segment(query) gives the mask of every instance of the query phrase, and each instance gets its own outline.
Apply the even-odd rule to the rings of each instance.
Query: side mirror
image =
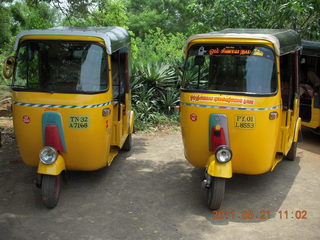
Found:
[[[3,76],[7,79],[11,78],[11,77],[13,74],[15,59],[16,58],[12,56],[7,58],[6,58],[3,65]]]

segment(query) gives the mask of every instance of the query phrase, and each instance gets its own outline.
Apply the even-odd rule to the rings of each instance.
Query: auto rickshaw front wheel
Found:
[[[56,176],[50,175],[43,175],[42,178],[41,191],[42,189],[42,199],[45,206],[50,209],[54,208],[57,204],[59,199],[61,187],[61,174]]]
[[[207,198],[208,206],[211,210],[215,210],[219,209],[221,205],[224,198],[225,188],[225,180],[224,178],[212,177],[210,186],[207,191]]]

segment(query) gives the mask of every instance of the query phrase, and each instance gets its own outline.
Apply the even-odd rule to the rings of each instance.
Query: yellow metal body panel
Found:
[[[280,130],[280,119],[270,120],[269,117],[270,112],[277,112],[281,118],[281,113],[280,108],[269,110],[261,110],[257,111],[251,110],[244,110],[224,109],[205,107],[190,106],[181,104],[180,108],[181,126],[186,158],[193,165],[199,167],[206,167],[208,159],[213,153],[209,151],[209,117],[211,113],[215,113],[226,114],[228,119],[230,146],[233,153],[232,164],[232,169],[234,173],[258,174],[266,172],[270,170],[272,166],[276,152],[277,147],[276,145]],[[232,96],[232,98],[240,98],[254,101],[254,106],[247,106],[231,103],[220,104],[222,103],[208,102],[200,101],[196,103],[190,100],[195,93],[194,93],[181,92],[181,102],[210,106],[230,106],[242,108],[257,107],[255,108],[264,107],[264,108],[271,107],[280,106],[279,92],[276,96],[270,97],[257,98],[243,96],[239,97]],[[254,129],[241,129],[235,127],[235,115],[246,115],[255,116],[256,125]],[[211,94],[196,93],[198,96],[222,97],[229,98],[229,95]],[[196,122],[190,119],[190,114],[195,114],[197,118]]]
[[[299,100],[297,99],[293,110],[283,111],[282,107],[280,77],[278,73],[278,90],[277,94],[273,96],[261,97],[215,94],[211,93],[185,92],[181,92],[180,98],[181,102],[180,107],[180,119],[184,148],[184,153],[187,160],[196,167],[209,168],[210,175],[231,177],[230,170],[232,173],[253,174],[261,174],[272,170],[279,161],[281,161],[283,154],[287,154],[295,137],[295,130],[298,123],[299,109]],[[225,165],[227,170],[222,170],[223,166],[216,162],[213,157],[214,153],[209,150],[209,117],[211,113],[224,114],[228,117],[228,122],[230,145],[233,155],[231,162]],[[231,44],[255,44],[266,45],[274,49],[273,44],[265,40],[245,39],[198,39],[193,41],[189,44],[187,49],[196,44],[214,43]],[[235,126],[235,119],[236,115],[255,116],[255,127],[252,129],[242,129]],[[269,117],[271,112],[276,112],[279,116],[275,119],[270,121]],[[276,56],[276,63],[278,72],[280,68],[279,62],[279,56]],[[238,103],[232,101],[227,99],[237,99]],[[215,101],[216,98],[224,101]],[[190,118],[193,114],[193,120]]]
[[[128,124],[129,112],[124,108],[126,108],[124,104],[120,104],[120,114],[122,114],[120,120],[118,120],[118,110],[119,104],[117,104],[113,106],[115,114],[113,116],[113,125],[112,132],[113,130],[112,136],[111,145],[114,146],[121,148],[125,141],[127,137],[129,132]]]
[[[62,35],[31,35],[29,36],[23,36],[25,37],[21,38],[20,43],[26,40],[60,40],[69,41],[67,40],[74,41],[86,41],[97,42],[103,45],[104,45],[104,41],[102,39],[95,37],[84,36]]]
[[[62,118],[62,125],[66,144],[67,152],[60,152],[65,161],[66,169],[71,170],[94,170],[106,166],[108,159],[108,155],[110,144],[113,110],[109,116],[102,116],[103,109],[108,107],[111,108],[111,104],[107,106],[92,108],[66,108],[36,107],[22,106],[13,104],[13,120],[17,142],[22,158],[27,165],[38,166],[39,160],[38,155],[40,150],[44,145],[42,138],[42,114],[46,112],[56,112],[60,114]],[[47,93],[30,92],[13,92],[13,100],[17,102],[37,104],[70,105],[82,105],[99,104],[107,102],[111,102],[111,93],[105,93],[93,95],[75,94]],[[70,128],[68,124],[70,115],[84,115],[89,117],[89,128],[79,129]],[[27,115],[30,119],[30,123],[23,123],[23,117]]]
[[[301,131],[301,119],[300,116],[296,122],[294,134],[294,137],[293,142],[298,142],[299,134],[300,129]]]
[[[295,99],[294,103],[294,107],[293,110],[290,109],[286,111],[282,110],[282,114],[281,135],[280,144],[281,148],[277,151],[285,154],[283,155],[286,155],[290,150],[292,143],[298,141],[298,135],[301,128],[301,118],[299,118],[299,106],[300,104],[299,99]]]
[[[108,58],[109,74],[109,89],[106,93],[92,94],[74,94],[31,92],[13,91],[13,101],[17,102],[33,104],[64,105],[91,105],[105,103],[109,102],[111,104],[100,107],[86,108],[35,107],[29,106],[13,105],[13,120],[17,143],[23,160],[27,165],[38,166],[39,173],[55,175],[60,169],[73,170],[95,170],[110,165],[128,135],[128,118],[131,111],[131,94],[126,92],[125,104],[121,104],[121,117],[119,122],[117,118],[118,114],[118,105],[113,105],[112,86],[112,79],[111,58],[109,54]],[[62,125],[66,146],[66,152],[60,152],[59,158],[56,164],[51,166],[39,163],[39,152],[44,145],[42,138],[42,114],[47,112],[55,112],[60,114],[62,119]],[[34,35],[23,37],[20,42],[31,39],[42,40],[49,40],[92,41],[104,44],[101,38],[83,36],[51,35]],[[89,117],[89,127],[81,129],[69,128],[69,117],[75,115],[84,115]],[[104,117],[102,114],[104,108],[109,108],[112,113]],[[24,116],[28,116],[30,123],[24,123],[23,121]],[[110,152],[111,145],[116,147]],[[61,162],[63,160],[65,167]]]
[[[133,133],[134,129],[134,113],[135,112],[131,111],[130,118],[130,128],[129,126],[130,130],[129,132],[130,134]]]
[[[56,161],[52,164],[48,165],[44,164],[40,161],[38,167],[38,171],[37,169],[38,174],[53,175],[57,176],[58,175],[63,171],[66,170],[65,163],[65,162],[62,156],[59,154]]]
[[[118,149],[114,148],[111,148],[109,153],[109,157],[107,165],[110,166],[115,157],[117,156],[119,152]]]
[[[125,104],[121,103],[120,106],[120,116],[121,114],[120,121],[118,117],[119,105],[120,104],[115,104],[113,107],[113,112],[115,113],[113,116],[113,124],[111,144],[112,146],[116,146],[120,148],[122,148],[122,147],[124,143],[127,138],[128,134],[132,133],[131,128],[133,129],[133,124],[132,127],[133,121],[133,112],[131,106],[131,93],[126,93],[125,100]]]
[[[232,176],[232,161],[230,161],[226,163],[220,163],[217,161],[216,160],[214,155],[211,155],[208,161],[209,163],[209,165],[207,167],[207,173],[212,176],[224,178],[231,178]]]
[[[281,163],[281,161],[283,158],[283,154],[278,154],[275,156],[275,160],[271,169],[272,172],[276,166],[280,161]]]

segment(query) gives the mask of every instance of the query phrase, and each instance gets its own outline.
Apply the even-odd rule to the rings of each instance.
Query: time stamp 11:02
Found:
[[[214,219],[242,219],[246,220],[257,219],[269,219],[275,217],[279,218],[280,219],[298,219],[296,220],[304,219],[308,219],[308,212],[305,210],[295,210],[291,211],[287,210],[279,210],[278,212],[274,212],[266,210],[255,211],[247,210],[240,211],[230,210],[222,210],[218,211],[216,210],[211,213],[213,214],[211,218]]]

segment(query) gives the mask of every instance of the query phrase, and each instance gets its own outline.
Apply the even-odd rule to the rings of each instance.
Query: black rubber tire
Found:
[[[207,200],[208,206],[211,210],[215,210],[219,209],[221,205],[224,198],[225,188],[225,180],[226,179],[222,178],[213,177],[212,180],[211,184],[207,191]]]
[[[122,147],[122,150],[126,151],[130,151],[132,147],[132,134],[130,133],[127,137],[126,141],[125,142]]]
[[[56,176],[48,175],[43,175],[42,179],[42,183],[41,187],[42,191],[42,199],[45,206],[50,209],[54,208],[57,204],[59,199],[61,188],[61,174]]]
[[[303,141],[303,137],[301,129],[298,134],[298,142],[302,142]]]
[[[286,159],[290,161],[294,161],[296,159],[296,155],[298,142],[293,142],[291,147],[287,155],[286,154]]]
[[[37,188],[41,188],[42,182],[42,174],[38,174],[37,172],[35,180],[35,184]]]

